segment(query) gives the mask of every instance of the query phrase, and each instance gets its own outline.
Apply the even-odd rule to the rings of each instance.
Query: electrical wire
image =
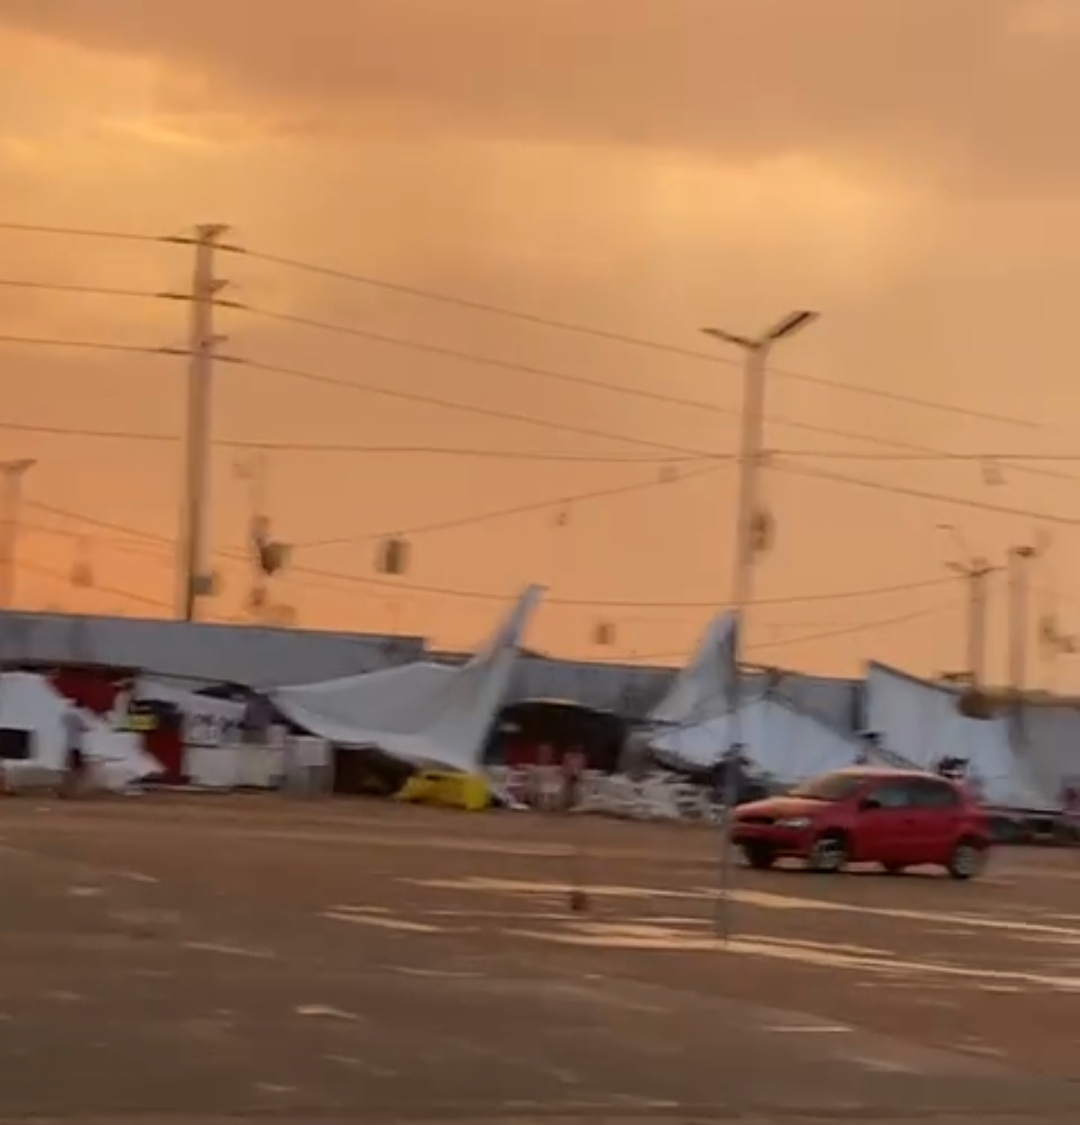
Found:
[[[812,643],[860,634],[941,615],[956,610],[957,602],[914,610],[903,614],[861,623],[749,646],[748,653],[768,649],[782,648],[807,643]],[[650,653],[633,657],[633,663],[650,662],[687,661],[691,654],[685,651],[676,652]]]
[[[777,459],[769,468],[791,475],[849,485],[855,487],[975,510],[1070,527],[1080,526],[1080,517],[1072,517],[1029,509],[996,504],[991,502],[953,496],[906,486],[883,483],[845,475]]]
[[[21,279],[0,278],[0,287],[23,290],[112,297],[151,299],[162,299],[164,295],[147,291],[117,287],[72,283],[45,282]]]
[[[217,447],[237,450],[285,453],[346,454],[381,456],[440,456],[509,461],[649,465],[663,464],[678,465],[704,459],[682,455],[654,456],[624,456],[581,453],[425,445],[388,445],[353,443],[281,441],[249,439],[215,438],[211,443]],[[134,430],[109,430],[0,421],[0,431],[102,440],[120,440],[145,443],[174,444],[183,441],[183,435]],[[711,454],[712,460],[723,461],[734,459],[734,454]]]
[[[438,456],[507,461],[615,464],[682,464],[701,459],[694,455],[625,456],[583,453],[415,444],[392,445],[259,439],[215,438],[211,444],[222,448],[280,453],[338,454],[380,456]],[[1045,454],[992,451],[966,453],[942,451],[933,453],[875,452],[822,449],[778,449],[771,451],[773,457],[849,461],[915,463],[992,463],[1007,465],[1014,461],[1024,463],[1080,463],[1080,454]],[[175,444],[183,440],[182,434],[135,430],[115,430],[0,420],[0,431],[99,440],[116,440],[146,443]],[[714,461],[734,460],[735,453],[709,454]],[[1062,479],[1079,480],[1074,474],[1061,474]]]
[[[403,583],[387,578],[345,574],[324,569],[304,566],[292,568],[289,572],[347,584],[369,586],[389,590],[400,596],[415,594],[481,601],[502,602],[512,600],[516,593],[482,591],[423,584]],[[751,608],[845,601],[880,597],[949,585],[958,581],[954,576],[905,583],[837,591],[829,591],[756,599],[751,604]],[[718,599],[703,601],[652,601],[621,599],[588,599],[551,597],[545,596],[543,604],[563,608],[592,609],[618,609],[709,610],[715,612],[723,608],[724,602]]]
[[[423,404],[499,420],[525,424],[558,432],[616,441],[671,453],[683,454],[686,458],[707,459],[713,456],[712,452],[668,443],[535,417],[525,414],[451,400],[429,395],[345,379],[304,369],[255,361],[237,357],[227,357],[229,361],[257,371],[289,377],[309,382],[397,400]]]
[[[290,568],[289,573],[351,584],[390,589],[400,594],[429,594],[460,598],[464,600],[504,601],[512,598],[513,594],[461,589],[450,587],[405,583],[388,578],[341,573],[318,567],[297,566]],[[768,606],[825,602],[883,596],[948,585],[959,580],[954,576],[947,576],[904,583],[834,592],[824,592],[760,599],[753,601],[753,606]],[[545,604],[584,608],[714,609],[721,604],[714,600],[696,602],[631,599],[575,599],[554,597],[545,599]],[[162,543],[174,549],[172,541],[124,525],[89,517],[85,514],[32,501],[25,501],[29,505],[69,519],[136,537],[142,536],[154,543]],[[226,556],[233,562],[244,561],[247,557],[240,552]]]
[[[957,602],[918,609],[902,614],[849,626],[832,629],[749,646],[749,652],[756,652],[761,650],[805,644],[835,639],[936,616],[953,611],[957,608]]]
[[[741,362],[724,356],[623,333],[524,312],[489,303],[461,298],[419,287],[407,285],[304,261],[299,259],[236,247],[228,247],[229,251],[259,261],[312,274],[453,306],[551,329],[563,331],[695,360],[739,366]],[[1045,429],[1044,423],[870,387],[866,387],[770,366],[770,373],[793,381],[916,407],[1028,429]]]
[[[96,582],[85,588],[104,595],[117,597],[160,610],[169,610],[173,608],[166,602],[136,593],[130,590],[104,586]],[[63,583],[68,586],[72,585],[70,576],[47,566],[33,561],[19,559],[18,570],[26,570]]]
[[[524,363],[392,335],[372,330],[322,321],[294,314],[271,310],[257,306],[236,303],[229,306],[263,318],[354,337],[377,343],[481,366],[487,366],[654,402],[675,405],[717,413],[739,413],[733,408],[727,410],[709,402],[642,388],[620,385]]]
[[[627,495],[681,483],[713,473],[718,468],[715,464],[689,471],[672,480],[657,478],[582,492],[573,495],[526,503],[466,516],[405,528],[392,534],[412,537],[474,526],[484,523],[547,510],[556,510],[581,503]],[[350,537],[344,537],[297,544],[298,549],[320,549],[375,541],[388,537],[386,532]]]
[[[412,392],[401,391],[303,369],[263,363],[241,357],[223,356],[218,361],[242,365],[252,369],[362,393],[379,395],[511,422],[530,424],[555,431],[621,442],[666,452],[670,461],[708,458],[716,454],[613,432],[581,427]],[[35,337],[0,334],[0,344],[185,357],[191,355],[187,349],[163,346],[158,347],[101,341],[64,339],[57,337]],[[930,458],[961,459],[969,455],[954,455],[935,447],[877,437],[770,415],[770,424],[881,445],[925,455]],[[983,458],[979,460],[993,459],[1021,473],[1067,480],[1080,480],[1080,476],[1001,458]],[[292,443],[216,442],[221,445],[252,449],[286,449],[299,447]],[[740,413],[732,408],[699,405],[714,412],[735,415]],[[156,440],[147,436],[139,435],[130,440]],[[818,456],[809,450],[803,455]],[[596,384],[611,389],[609,384]]]
[[[131,537],[153,543],[163,544],[175,551],[176,547],[174,540],[160,534],[149,532],[124,524],[89,516],[84,513],[50,504],[27,497],[20,502],[25,506],[63,518]]]
[[[243,255],[254,260],[468,309],[536,325],[700,361],[738,366],[739,360],[632,335],[524,312],[488,303],[476,301],[291,258],[220,243],[217,248],[222,252]],[[773,375],[819,387],[1009,426],[1034,430],[1046,429],[1044,423],[872,387],[867,387],[781,368],[770,368]],[[0,222],[1,231],[148,243],[195,244],[192,236],[167,236],[112,230],[11,222]]]
[[[644,400],[707,411],[711,413],[735,417],[741,416],[740,409],[637,387],[623,386],[574,374],[408,339],[387,334],[237,302],[221,302],[228,307],[269,319],[336,333],[477,365],[494,367],[597,390],[620,394]],[[773,425],[781,425],[792,429],[862,441],[868,441],[866,434],[769,414],[768,421]],[[912,446],[912,450],[933,452],[933,447]],[[905,443],[897,443],[898,448],[903,448]]]
[[[0,221],[0,231],[21,233],[121,241],[152,243],[172,242],[176,240],[169,237],[114,230]]]
[[[5,333],[0,335],[0,344],[48,347],[75,350],[90,350],[108,352],[121,352],[141,354],[174,354],[171,349],[104,341],[96,341],[76,339],[67,339],[56,337],[33,337]]]

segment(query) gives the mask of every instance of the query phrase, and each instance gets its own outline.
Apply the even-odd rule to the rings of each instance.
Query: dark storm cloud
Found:
[[[0,16],[8,25],[100,49],[149,55],[171,62],[191,80],[162,86],[167,109],[246,105],[255,115],[269,112],[283,130],[346,130],[381,119],[513,139],[658,145],[742,160],[805,149],[890,164],[983,191],[1044,180],[1047,192],[1080,173],[1080,155],[1067,141],[1070,114],[1080,97],[1080,41],[1062,19],[1078,0],[307,0],[185,0],[4,0]]]

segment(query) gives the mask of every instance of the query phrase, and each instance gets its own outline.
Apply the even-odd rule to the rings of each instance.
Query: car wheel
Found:
[[[978,875],[985,864],[986,856],[986,849],[977,841],[970,839],[961,839],[954,847],[949,859],[947,866],[949,873],[954,879],[963,880],[968,880]]]
[[[809,866],[812,871],[823,873],[835,873],[840,871],[846,866],[849,857],[847,840],[841,833],[833,832],[821,836],[814,844],[809,857]]]
[[[883,866],[887,875],[894,876],[902,875],[906,869],[904,865],[887,864]]]
[[[770,868],[774,865],[776,857],[772,848],[768,845],[758,842],[744,845],[743,852],[749,867],[759,870],[765,870]]]

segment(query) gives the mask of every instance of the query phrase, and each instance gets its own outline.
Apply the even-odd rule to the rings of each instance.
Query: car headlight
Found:
[[[777,827],[788,829],[803,829],[809,827],[811,822],[809,817],[802,816],[794,817],[779,819],[776,823]]]

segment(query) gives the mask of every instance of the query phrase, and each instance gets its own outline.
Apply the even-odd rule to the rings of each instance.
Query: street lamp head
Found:
[[[757,338],[751,338],[714,327],[701,328],[702,333],[714,338],[750,351],[764,350],[782,339],[792,336],[810,325],[820,317],[819,313],[807,310],[797,310],[787,315]]]
[[[702,333],[719,340],[746,349],[753,349],[758,346],[758,342],[747,337],[725,331],[725,330],[713,327],[706,327],[701,329]]]
[[[809,326],[821,316],[818,312],[806,310],[799,310],[793,312],[778,322],[763,335],[763,341],[774,342],[792,335]]]
[[[37,464],[37,459],[26,458],[0,462],[0,471],[10,475],[20,475],[26,472],[32,468]]]

